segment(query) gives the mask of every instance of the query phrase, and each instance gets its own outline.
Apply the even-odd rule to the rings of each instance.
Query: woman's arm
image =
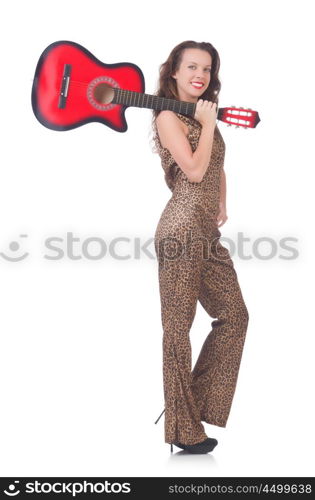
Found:
[[[221,172],[220,189],[220,204],[226,207],[226,177],[225,172],[223,167]]]
[[[217,217],[218,228],[219,227],[220,227],[225,223],[228,218],[226,211],[226,177],[224,169],[222,168],[221,174],[220,185],[220,192],[219,207],[219,211]]]
[[[190,143],[184,132],[181,121],[173,111],[167,110],[161,111],[156,119],[156,125],[162,147],[167,148],[177,164],[185,174],[190,182],[201,182],[206,171],[211,157],[212,148],[214,137],[215,122],[206,122],[202,127],[197,148],[193,153]]]

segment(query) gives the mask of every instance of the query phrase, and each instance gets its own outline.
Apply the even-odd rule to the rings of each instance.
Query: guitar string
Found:
[[[130,99],[137,98],[138,93],[139,94],[146,97],[142,97],[144,100],[147,96],[149,102],[150,98],[153,103],[155,100],[155,104],[162,104],[162,101],[167,100],[169,100],[171,105],[173,100],[173,99],[147,94],[126,89],[119,89],[118,88],[119,92],[117,96],[119,100],[120,97],[129,97]],[[69,86],[69,87],[73,86],[76,87],[81,90],[85,90],[88,86],[88,84],[84,84],[84,83],[73,80],[71,80]],[[186,102],[183,106],[187,106]]]
[[[162,97],[151,94],[142,93],[137,91],[133,91],[128,89],[120,89],[120,88],[116,90],[118,90],[120,94],[121,94],[125,95],[129,93],[131,97],[132,96],[135,94],[139,94],[147,96],[149,96],[149,98],[158,99],[170,99],[168,98]],[[81,82],[74,80],[70,80],[69,86],[73,85],[74,84],[76,86],[80,86],[85,88],[90,84],[88,83]]]
[[[161,104],[160,100],[168,99],[168,98],[147,94],[129,90],[127,89],[118,89],[119,91],[120,97],[127,97],[129,93],[129,98],[133,98],[133,94],[140,94],[143,96],[148,96],[148,98],[159,102],[154,103],[156,104]],[[88,87],[89,83],[86,83],[74,80],[70,80],[69,87],[72,86],[78,87],[80,90],[84,90]],[[250,124],[243,124],[238,121],[238,125],[242,127],[247,128],[251,127],[250,122],[253,120],[255,112],[251,109],[251,116],[243,117],[244,121],[248,121]],[[240,111],[236,108],[233,108],[234,111]],[[237,123],[229,122],[234,125],[237,125]],[[82,92],[81,96],[87,92]],[[122,103],[113,103],[116,104],[124,104]],[[241,115],[236,115],[239,116]]]
[[[134,94],[140,94],[144,96],[149,96],[149,98],[152,98],[156,100],[168,99],[166,98],[149,94],[147,94],[135,91],[132,91],[128,89],[118,89],[120,94],[124,95],[122,96],[126,96],[129,94],[130,97],[133,97]],[[86,88],[90,84],[72,80],[71,79],[69,86],[73,85],[74,83],[74,86]]]
[[[152,99],[159,102],[160,101],[167,100],[172,101],[176,99],[173,99],[167,98],[150,94],[147,94],[127,89],[119,89],[121,88],[117,89],[119,92],[118,98],[120,94],[124,97],[130,96],[129,97],[131,98],[139,94],[143,96],[148,96],[148,99]],[[73,85],[79,87],[87,88],[89,84],[90,83],[85,83],[74,80],[70,80],[70,82],[69,86]],[[185,101],[185,105],[187,105],[186,103]]]
[[[153,101],[157,101],[157,104],[163,100],[168,98],[147,94],[143,94],[140,92],[133,91],[126,89],[118,89],[119,91],[118,98],[121,97],[128,97],[132,98],[137,96],[138,93],[142,96],[148,96],[148,99],[152,99]],[[69,86],[69,87],[74,86],[78,88],[85,89],[87,88],[89,84],[84,84],[84,83],[73,80],[71,80]]]
[[[149,98],[162,99],[168,99],[172,100],[172,99],[154,95],[155,94],[147,94],[135,91],[130,90],[128,89],[124,89],[118,88],[117,90],[121,93],[123,94],[130,93],[131,97],[134,93],[136,94],[140,93],[141,95],[145,95],[151,97]],[[86,82],[78,81],[70,79],[70,81],[69,86],[73,84],[75,84],[75,86],[81,86],[85,88],[90,84],[90,82]],[[233,108],[234,111],[239,111],[239,109],[237,108]],[[251,110],[253,114],[255,111]],[[241,108],[240,108],[240,109],[244,110]]]
[[[143,94],[139,92],[132,91],[125,89],[119,89],[119,93],[117,97],[128,97],[132,98],[137,96],[139,94],[142,96],[149,96],[149,99],[157,100],[161,100],[165,99],[158,96],[156,96],[147,94]],[[77,89],[82,90],[82,94],[84,94],[88,86],[74,81],[70,83],[69,88],[72,86],[77,87]]]

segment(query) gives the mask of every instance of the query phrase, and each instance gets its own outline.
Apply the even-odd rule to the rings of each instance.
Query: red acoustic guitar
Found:
[[[124,132],[128,129],[124,114],[127,107],[131,106],[159,110],[167,109],[188,116],[194,117],[196,104],[143,93],[145,86],[143,73],[137,65],[126,62],[111,64],[102,63],[95,56],[82,46],[77,43],[69,41],[58,41],[51,44],[43,51],[37,64],[32,90],[32,107],[35,115],[41,124],[50,129],[61,131],[72,129],[93,121],[102,123],[119,132]],[[219,108],[217,118],[229,125],[246,128],[254,128],[260,120],[258,112],[248,109],[231,107],[229,108]]]

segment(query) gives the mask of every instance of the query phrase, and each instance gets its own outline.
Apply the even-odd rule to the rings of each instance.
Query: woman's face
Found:
[[[211,67],[212,61],[211,55],[207,51],[199,49],[190,48],[184,50],[182,54],[182,60],[179,68],[172,76],[176,79],[179,98],[179,100],[191,102],[197,102],[198,98],[204,93],[210,82]]]

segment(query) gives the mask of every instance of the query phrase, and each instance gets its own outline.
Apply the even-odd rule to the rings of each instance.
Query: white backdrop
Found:
[[[1,286],[1,476],[27,476],[302,476],[313,475],[314,425],[314,311],[313,231],[314,105],[313,50],[311,2],[272,2],[226,1],[120,2],[56,0],[52,3],[31,0],[4,4],[1,19],[1,172],[0,195],[1,224],[0,259]],[[125,112],[129,130],[122,134],[95,122],[64,133],[46,129],[34,117],[31,106],[31,87],[37,60],[46,46],[59,39],[79,42],[104,63],[133,62],[143,70],[147,93],[155,93],[159,67],[174,46],[187,39],[212,42],[221,56],[221,82],[220,107],[234,105],[259,110],[261,122],[256,129],[246,131],[218,123],[226,145],[227,206],[229,219],[221,229],[223,244],[230,247],[250,319],[237,387],[226,429],[205,424],[206,432],[220,442],[212,454],[202,456],[172,455],[164,439],[164,415],[156,426],[154,422],[164,408],[162,380],[162,332],[156,258],[152,241],[158,219],[171,194],[164,181],[159,157],[151,151],[150,138],[151,110],[130,108]],[[191,335],[194,363],[212,321],[199,304]],[[45,240],[56,237],[64,257],[52,260],[56,253],[46,247]],[[100,246],[95,237],[105,242],[108,252],[98,259]],[[109,249],[115,238],[127,238],[115,245],[116,255]],[[288,244],[294,252],[283,247],[285,238],[294,238]],[[147,243],[147,253],[136,248]]]

